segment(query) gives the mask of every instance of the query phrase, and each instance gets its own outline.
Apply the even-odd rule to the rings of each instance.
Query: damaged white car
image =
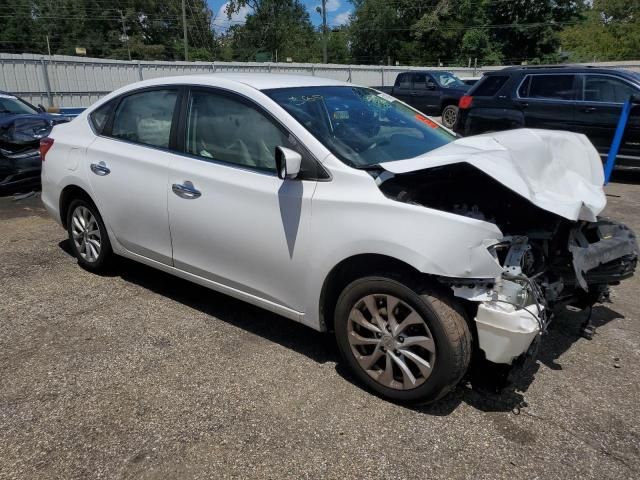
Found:
[[[605,204],[601,159],[585,136],[562,132],[518,130],[460,139],[405,104],[372,89],[311,77],[237,74],[178,77],[140,82],[110,94],[70,123],[57,126],[41,144],[43,200],[50,213],[67,229],[71,247],[83,267],[96,271],[106,268],[115,253],[252,303],[320,330],[334,330],[341,354],[357,378],[375,392],[394,401],[429,403],[443,396],[459,382],[473,363],[486,362],[510,367],[532,353],[558,305],[590,306],[607,294],[608,288],[633,274],[639,253],[634,234],[622,224],[597,218]]]

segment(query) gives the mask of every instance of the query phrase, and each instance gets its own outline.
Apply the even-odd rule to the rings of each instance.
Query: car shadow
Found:
[[[542,366],[555,370],[562,370],[561,356],[578,341],[589,341],[582,337],[582,325],[589,315],[589,310],[575,311],[563,309],[557,312],[546,334],[542,336],[535,361],[531,362],[511,378],[508,385],[504,386],[499,379],[490,375],[471,375],[450,394],[437,404],[416,409],[423,413],[433,415],[448,415],[462,402],[483,412],[512,412],[516,414],[528,406],[525,395]],[[604,305],[599,304],[593,307],[590,319],[592,325],[598,328],[616,319],[625,318],[622,314]]]
[[[108,272],[100,275],[108,277],[118,277],[213,317],[217,319],[295,351],[318,363],[338,362],[338,352],[331,334],[318,332],[301,324],[229,296],[128,259],[117,257],[114,267]],[[59,247],[68,255],[73,256],[69,239],[59,242]]]
[[[615,183],[630,184],[640,184],[640,169],[620,170],[613,170],[610,181]]]
[[[318,332],[308,327],[249,304],[139,263],[119,257],[112,271],[102,275],[121,278],[234,326],[290,349],[320,364],[331,362],[336,364],[336,372],[347,381],[365,389],[341,361],[332,334]],[[558,360],[573,344],[582,339],[581,326],[588,315],[588,311],[574,312],[566,309],[558,312],[547,333],[543,336],[536,360],[521,370],[506,387],[492,375],[469,375],[451,392],[434,404],[420,407],[404,407],[427,415],[444,416],[451,414],[463,403],[484,412],[518,412],[527,406],[525,394],[542,365],[552,370],[562,370],[562,364]],[[594,326],[599,327],[624,316],[604,305],[598,305],[593,308],[591,321]],[[69,240],[64,240],[58,245],[66,254],[73,256]]]

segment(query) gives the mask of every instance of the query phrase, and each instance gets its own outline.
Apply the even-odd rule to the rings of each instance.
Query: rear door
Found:
[[[570,73],[554,73],[550,74],[527,74],[518,87],[514,105],[522,111],[526,127],[570,131],[574,130],[574,111],[576,103],[577,75]]]
[[[581,86],[581,94],[576,110],[575,120],[576,130],[587,135],[594,145],[603,156],[607,153],[611,145],[624,102],[633,94],[640,94],[640,90],[629,82],[621,78],[606,74],[585,74],[580,76]],[[630,116],[619,154],[626,155],[640,156],[640,117],[636,114]]]
[[[174,154],[169,151],[180,89],[175,87],[158,87],[133,92],[122,97],[116,106],[113,115],[105,129],[87,149],[88,176],[98,208],[107,224],[119,242],[129,251],[170,265],[172,252],[167,210],[167,188],[169,160]]]

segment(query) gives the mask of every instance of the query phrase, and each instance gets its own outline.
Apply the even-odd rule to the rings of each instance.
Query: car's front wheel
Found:
[[[452,130],[456,122],[458,114],[458,107],[455,105],[448,105],[443,109],[441,117],[443,125]]]
[[[101,217],[93,203],[84,199],[75,199],[70,205],[67,214],[67,228],[72,250],[80,265],[88,270],[96,272],[104,271],[110,266],[110,262],[113,255],[107,232]]]
[[[427,289],[417,291],[391,278],[379,277],[366,277],[353,282],[345,288],[338,300],[335,313],[335,333],[340,352],[344,360],[358,379],[368,387],[380,395],[394,401],[413,403],[427,403],[436,401],[455,387],[467,370],[471,354],[471,334],[461,309],[448,297]]]

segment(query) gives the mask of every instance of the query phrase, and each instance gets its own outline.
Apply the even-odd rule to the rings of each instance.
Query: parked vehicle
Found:
[[[607,293],[608,287],[634,274],[638,253],[635,237],[625,225],[597,218],[606,203],[598,154],[583,135],[539,130],[519,130],[459,139],[417,111],[381,92],[338,81],[307,76],[253,74],[214,74],[149,80],[131,85],[106,96],[71,123],[58,126],[41,142],[43,201],[50,214],[67,229],[71,247],[81,266],[93,272],[107,269],[115,253],[270,310],[321,331],[333,330],[344,361],[362,383],[385,398],[406,402],[431,402],[443,396],[459,382],[473,361],[511,368],[532,353],[557,304],[589,306]]]
[[[601,155],[605,159],[611,145],[623,104],[631,95],[640,95],[640,74],[631,71],[577,66],[555,66],[551,67],[511,67],[488,73],[459,102],[460,112],[454,130],[464,136],[487,132],[526,127],[571,131],[586,134]],[[617,166],[640,167],[640,110],[634,107],[626,129],[617,162]]]
[[[5,92],[0,92],[0,194],[16,190],[35,187],[39,185],[41,163],[38,149],[40,140],[48,135],[53,125],[69,120],[58,115],[46,114],[42,107],[37,108],[20,98]]]
[[[448,128],[453,128],[457,117],[459,99],[469,90],[470,86],[450,72],[440,71],[412,71],[398,74],[393,87],[375,87],[376,89],[389,94],[397,98],[424,113],[442,117],[442,124]]]

